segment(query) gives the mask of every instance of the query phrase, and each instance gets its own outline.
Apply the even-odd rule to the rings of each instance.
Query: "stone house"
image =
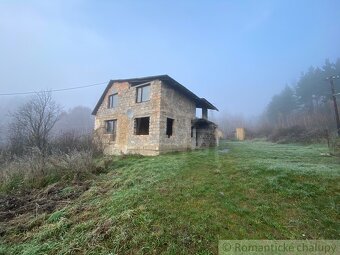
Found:
[[[95,117],[95,132],[104,146],[105,153],[110,154],[130,154],[155,155],[172,151],[182,151],[205,147],[216,146],[216,131],[217,125],[208,120],[208,109],[213,110],[219,110],[204,98],[200,98],[168,75],[160,75],[147,77],[115,80],[111,80],[108,84],[92,113]],[[196,108],[202,108],[202,118],[196,118]]]

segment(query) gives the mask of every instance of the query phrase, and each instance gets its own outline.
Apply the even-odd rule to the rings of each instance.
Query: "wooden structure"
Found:
[[[236,139],[240,141],[246,140],[245,139],[245,129],[243,128],[236,128]]]

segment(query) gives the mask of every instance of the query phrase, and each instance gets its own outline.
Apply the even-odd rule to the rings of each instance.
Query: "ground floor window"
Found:
[[[169,139],[173,134],[173,125],[174,119],[168,118],[167,117],[166,130],[166,134],[168,137]]]
[[[106,123],[106,133],[111,134],[113,134],[115,137],[116,133],[117,125],[117,120],[107,120]]]
[[[144,117],[140,118],[135,118],[134,123],[134,134],[137,135],[148,135],[149,133],[150,117]]]

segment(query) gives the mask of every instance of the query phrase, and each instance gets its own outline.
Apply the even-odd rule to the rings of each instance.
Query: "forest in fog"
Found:
[[[227,137],[233,137],[234,133],[236,127],[245,127],[248,131],[249,136],[253,138],[258,137],[274,138],[274,141],[278,141],[279,137],[275,136],[293,136],[286,142],[310,142],[323,140],[330,136],[334,136],[336,131],[336,126],[333,101],[332,102],[330,81],[326,78],[340,74],[340,58],[333,62],[326,59],[324,64],[319,67],[312,66],[307,70],[302,72],[296,83],[284,86],[281,92],[273,96],[261,115],[256,117],[250,118],[246,116],[232,114],[226,115],[222,115],[217,121]],[[334,85],[336,93],[340,93],[340,79],[334,79]]]

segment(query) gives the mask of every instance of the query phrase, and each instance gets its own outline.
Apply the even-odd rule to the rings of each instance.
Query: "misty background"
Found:
[[[184,1],[179,2],[139,1],[59,1],[4,1],[0,2],[0,94],[65,88],[107,82],[112,79],[168,74],[198,95],[206,98],[219,108],[220,112],[211,112],[210,116],[221,124],[236,126],[253,126],[266,115],[266,123],[276,122],[278,126],[298,122],[300,109],[311,107],[295,97],[301,86],[301,80],[318,69],[322,70],[325,65],[337,73],[340,53],[340,1]],[[63,113],[55,128],[55,132],[62,132],[66,129],[81,129],[85,132],[93,128],[93,118],[89,115],[107,84],[92,87],[52,93],[54,98],[63,106]],[[0,96],[0,140],[5,140],[6,128],[12,112],[29,98],[29,96]],[[283,102],[300,101],[282,115],[281,109],[268,114],[268,108],[275,109],[274,95],[290,94]],[[326,101],[329,85],[324,79],[324,73],[320,72],[314,87],[325,86],[319,101]],[[323,108],[312,108],[320,114]],[[309,90],[309,84],[302,87]],[[331,110],[325,110],[330,117]],[[287,88],[293,91],[282,92]],[[318,96],[312,93],[311,97]]]

